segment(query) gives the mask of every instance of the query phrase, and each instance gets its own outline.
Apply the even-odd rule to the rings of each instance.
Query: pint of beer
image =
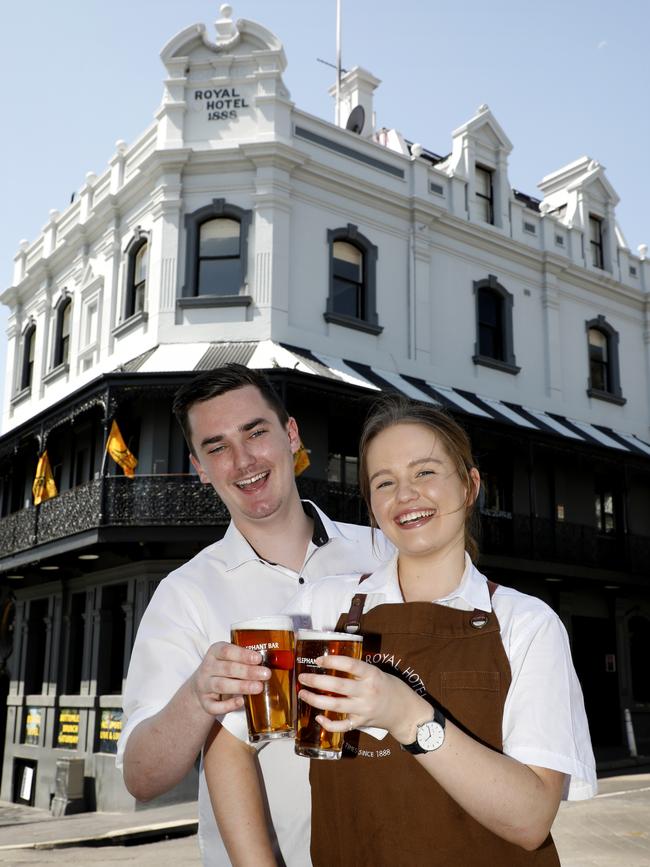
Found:
[[[362,636],[351,634],[300,629],[296,634],[296,684],[299,689],[298,678],[300,673],[326,674],[342,677],[349,676],[342,672],[317,666],[315,660],[319,657],[328,655],[349,656],[360,660],[362,653]],[[321,714],[332,720],[340,720],[344,718],[342,714],[317,709],[298,698],[297,709],[295,752],[299,755],[311,758],[326,759],[337,759],[341,758],[345,732],[330,732],[322,728],[315,720],[316,715]]]
[[[249,738],[252,743],[287,737],[294,737],[295,696],[294,681],[294,640],[293,623],[291,617],[278,615],[236,622],[231,625],[231,640],[233,644],[257,651],[263,655],[263,664],[271,670],[271,679],[262,683],[262,692],[244,696]]]

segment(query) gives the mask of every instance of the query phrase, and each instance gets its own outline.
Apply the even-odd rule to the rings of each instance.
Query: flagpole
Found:
[[[335,101],[336,105],[335,118],[336,125],[340,127],[340,100],[341,78],[341,0],[336,0],[336,94]]]

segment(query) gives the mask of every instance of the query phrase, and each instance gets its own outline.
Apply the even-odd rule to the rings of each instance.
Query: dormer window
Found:
[[[604,269],[603,238],[603,222],[600,217],[590,214],[589,217],[589,232],[590,240],[591,262],[593,266],[600,269]]]
[[[483,166],[477,164],[475,172],[475,186],[478,205],[478,218],[489,224],[494,224],[494,203],[493,180],[493,171]]]

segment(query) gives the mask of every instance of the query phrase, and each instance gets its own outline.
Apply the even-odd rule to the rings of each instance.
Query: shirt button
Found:
[[[305,583],[305,579],[301,576],[298,580],[299,580],[299,584],[303,584]]]

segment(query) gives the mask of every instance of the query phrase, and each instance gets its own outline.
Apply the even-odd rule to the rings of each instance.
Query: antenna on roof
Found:
[[[340,97],[341,75],[341,0],[336,0],[336,74],[335,119],[336,125],[340,127]]]

